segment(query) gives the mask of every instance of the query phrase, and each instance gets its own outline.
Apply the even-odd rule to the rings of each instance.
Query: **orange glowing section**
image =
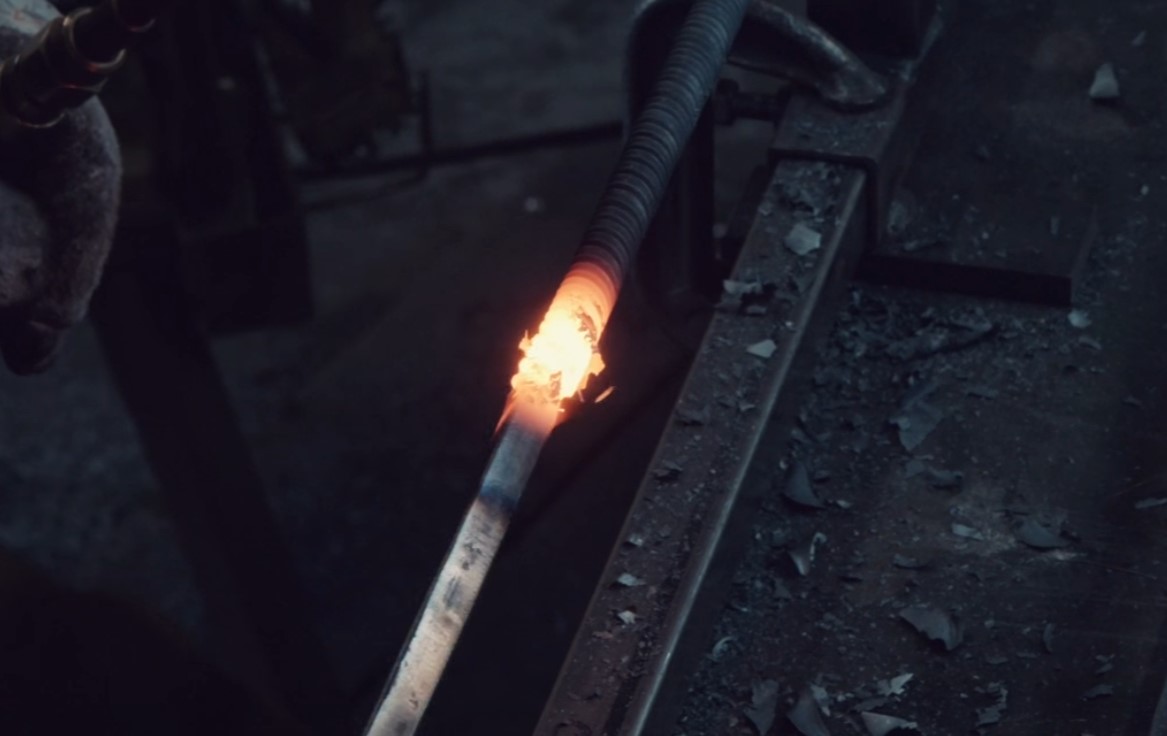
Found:
[[[599,266],[586,264],[576,264],[563,281],[535,335],[524,338],[520,345],[523,355],[512,381],[512,408],[527,406],[540,407],[558,412],[561,402],[582,390],[590,377],[602,371],[604,364],[599,351],[599,341],[615,301],[616,287]]]

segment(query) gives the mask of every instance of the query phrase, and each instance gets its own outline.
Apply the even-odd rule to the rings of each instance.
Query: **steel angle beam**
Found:
[[[727,569],[748,533],[750,510],[769,481],[769,470],[751,467],[759,443],[786,438],[820,339],[832,323],[838,302],[867,244],[877,203],[898,165],[889,159],[902,149],[903,88],[884,107],[864,113],[840,113],[806,97],[795,98],[777,133],[773,172],[730,280],[742,285],[741,303],[723,304],[713,318],[691,368],[672,420],[662,437],[537,728],[536,734],[577,735],[667,733],[675,717],[687,676],[706,648],[712,616],[728,589],[729,580],[715,571]]]

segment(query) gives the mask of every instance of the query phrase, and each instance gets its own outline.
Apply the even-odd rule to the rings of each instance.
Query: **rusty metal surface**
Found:
[[[670,689],[690,659],[689,624],[703,615],[704,602],[717,596],[718,580],[708,574],[719,555],[732,555],[733,510],[751,485],[750,463],[765,432],[783,424],[797,395],[807,360],[866,241],[865,170],[840,164],[802,161],[778,163],[731,280],[762,285],[772,296],[748,308],[721,309],[713,320],[691,370],[671,424],[659,446],[552,695],[536,734],[637,734],[667,720],[673,705]],[[898,104],[860,116],[843,116],[802,98],[795,101],[782,133],[813,147],[834,147],[843,131],[860,131],[853,140],[867,140],[863,153],[874,159],[890,148],[901,108]],[[821,234],[821,248],[801,256],[785,245],[792,230],[799,223]],[[774,353],[765,359],[748,351],[759,352],[772,341]]]

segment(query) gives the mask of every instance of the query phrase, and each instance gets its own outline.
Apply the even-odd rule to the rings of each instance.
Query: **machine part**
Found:
[[[748,0],[697,0],[677,34],[650,99],[638,116],[573,262],[539,331],[528,345],[513,387],[512,400],[500,424],[499,440],[479,490],[366,729],[368,736],[408,736],[416,731],[473,604],[511,516],[546,439],[557,420],[562,396],[576,392],[596,356],[588,350],[581,365],[570,366],[580,375],[569,380],[564,373],[546,375],[547,385],[528,385],[524,363],[540,364],[533,352],[553,316],[575,321],[566,332],[586,333],[592,349],[597,344],[673,170],[715,86],[730,47],[744,17]]]
[[[712,614],[730,581],[712,574],[738,555],[740,542],[748,536],[749,499],[769,485],[749,467],[764,432],[779,438],[789,427],[818,337],[830,326],[835,303],[867,243],[865,195],[869,168],[799,161],[779,161],[731,280],[803,284],[792,304],[769,303],[766,318],[718,312],[714,317],[680,397],[684,405],[709,407],[708,421],[698,428],[674,421],[665,432],[651,466],[655,470],[645,478],[601,581],[627,572],[648,584],[634,589],[597,588],[535,733],[603,733],[623,736],[669,732],[686,672],[707,650],[702,622]],[[898,171],[891,161],[913,137],[900,126],[908,84],[905,80],[888,106],[859,115],[837,113],[803,98],[796,98],[777,136],[782,141],[795,134],[805,136],[807,147],[829,150],[835,137],[848,137],[856,157],[881,161],[881,170]],[[797,222],[810,223],[822,233],[820,249],[799,257],[783,246],[785,236]],[[773,342],[776,350],[768,359],[747,354],[747,346]],[[632,622],[612,617],[617,611],[634,611]]]
[[[158,0],[108,0],[95,9],[82,8],[54,19],[41,31],[28,48],[12,59],[0,63],[0,108],[9,120],[7,124],[30,128],[46,128],[56,124],[68,110],[77,107],[100,92],[108,78],[124,65],[127,48],[151,28],[157,13],[167,4]]]
[[[855,54],[810,20],[796,15],[771,0],[753,0],[747,22],[731,57],[736,66],[784,77],[813,90],[829,105],[842,111],[858,111],[872,108],[885,101],[889,92],[888,84]]]
[[[813,90],[828,104],[841,110],[864,110],[881,104],[888,96],[888,84],[856,55],[812,22],[782,7],[774,0],[752,0],[747,17],[730,53],[730,63],[747,69],[785,78]],[[655,0],[642,5],[635,19],[626,54],[629,84],[630,110],[636,110],[652,78],[652,71],[659,63],[662,44],[672,36],[669,32],[680,20],[689,0]]]

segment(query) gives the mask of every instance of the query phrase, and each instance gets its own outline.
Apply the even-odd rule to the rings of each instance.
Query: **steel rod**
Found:
[[[661,202],[670,179],[714,87],[746,13],[750,0],[695,0],[679,30],[650,98],[635,122],[573,262],[552,303],[574,318],[592,346],[597,345],[643,238]],[[365,732],[367,736],[411,736],[417,729],[473,605],[543,445],[558,418],[560,395],[576,388],[560,385],[565,374],[553,374],[551,383],[541,389],[536,385],[527,393],[517,384],[480,488],[470,506]],[[588,366],[576,366],[584,376]]]
[[[477,493],[466,513],[384,692],[367,730],[369,736],[403,736],[415,732],[469,615],[542,447],[553,426],[554,418],[540,420],[540,413],[530,416],[515,414],[504,424]]]

